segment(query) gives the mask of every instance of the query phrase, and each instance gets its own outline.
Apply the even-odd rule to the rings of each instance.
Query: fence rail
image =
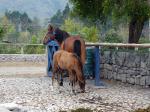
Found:
[[[15,44],[11,43],[0,43],[0,54],[35,54],[33,53],[38,54],[44,54],[46,50],[45,51],[45,46],[42,44],[34,44],[18,43]],[[150,43],[148,44],[132,44],[116,43],[91,43],[88,42],[87,41],[86,46],[90,47],[93,46],[108,47],[112,47],[116,49],[117,51],[120,48],[127,48],[131,47],[135,49],[135,51],[138,51],[139,48],[145,49],[149,49],[147,50],[150,51]]]
[[[102,46],[115,47],[128,47],[141,48],[150,48],[150,43],[146,44],[131,44],[117,43],[86,43],[86,46]]]
[[[150,43],[142,44],[133,44],[125,43],[127,44],[123,43],[96,43],[86,42],[86,46],[104,46],[117,47],[137,47],[150,48]],[[0,43],[0,45],[14,45],[25,46],[29,45],[38,46],[43,46],[43,44],[34,44],[20,43],[12,44],[14,43]]]

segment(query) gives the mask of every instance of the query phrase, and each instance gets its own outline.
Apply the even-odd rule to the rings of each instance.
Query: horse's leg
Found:
[[[56,74],[53,70],[52,79],[52,86],[54,86],[54,84],[55,74]]]
[[[76,73],[73,69],[72,73],[73,79],[73,89],[75,93],[76,91],[76,79],[77,81],[76,77]]]
[[[60,81],[59,85],[62,86],[63,86],[63,75],[61,71],[60,74]]]
[[[56,74],[53,70],[52,79],[52,91],[54,91],[54,84],[55,74]]]
[[[69,75],[71,86],[71,90],[72,94],[75,94],[74,81],[74,75],[72,71],[72,70],[69,71]]]
[[[60,72],[58,72],[57,77],[57,92],[60,93]]]

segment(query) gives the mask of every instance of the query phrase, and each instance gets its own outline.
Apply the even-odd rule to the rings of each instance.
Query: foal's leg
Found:
[[[60,82],[59,85],[62,86],[63,86],[63,74],[64,73],[60,72],[60,80],[59,78]]]
[[[69,71],[69,75],[71,86],[72,89],[71,90],[72,93],[75,94],[75,86],[74,79],[74,75],[72,71]]]

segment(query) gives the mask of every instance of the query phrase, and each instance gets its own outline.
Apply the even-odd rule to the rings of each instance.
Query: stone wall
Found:
[[[12,62],[10,61],[14,62],[12,61],[19,62],[46,62],[47,58],[46,59],[46,55],[42,54],[0,54],[0,62]]]
[[[120,81],[129,83],[134,84],[145,86],[150,86],[150,53],[144,53],[132,52],[128,52],[110,51],[106,51],[101,53],[101,62],[100,60],[101,66],[101,77],[103,77],[109,79],[119,80]]]
[[[100,65],[101,77],[108,79],[118,80],[123,82],[140,85],[145,86],[150,86],[150,53],[146,53],[128,52],[119,52],[115,51],[115,52],[110,51],[106,51],[101,53]],[[9,62],[13,61],[24,62],[46,62],[47,60],[46,55],[44,54],[5,54],[0,54],[0,62]]]

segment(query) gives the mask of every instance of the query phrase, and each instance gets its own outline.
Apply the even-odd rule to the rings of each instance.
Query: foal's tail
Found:
[[[83,66],[81,60],[81,59],[78,55],[74,53],[73,56],[77,59],[78,63],[78,67],[80,67],[80,70],[83,71]]]
[[[75,40],[74,42],[74,46],[73,50],[76,55],[81,58],[81,44],[80,40]]]

